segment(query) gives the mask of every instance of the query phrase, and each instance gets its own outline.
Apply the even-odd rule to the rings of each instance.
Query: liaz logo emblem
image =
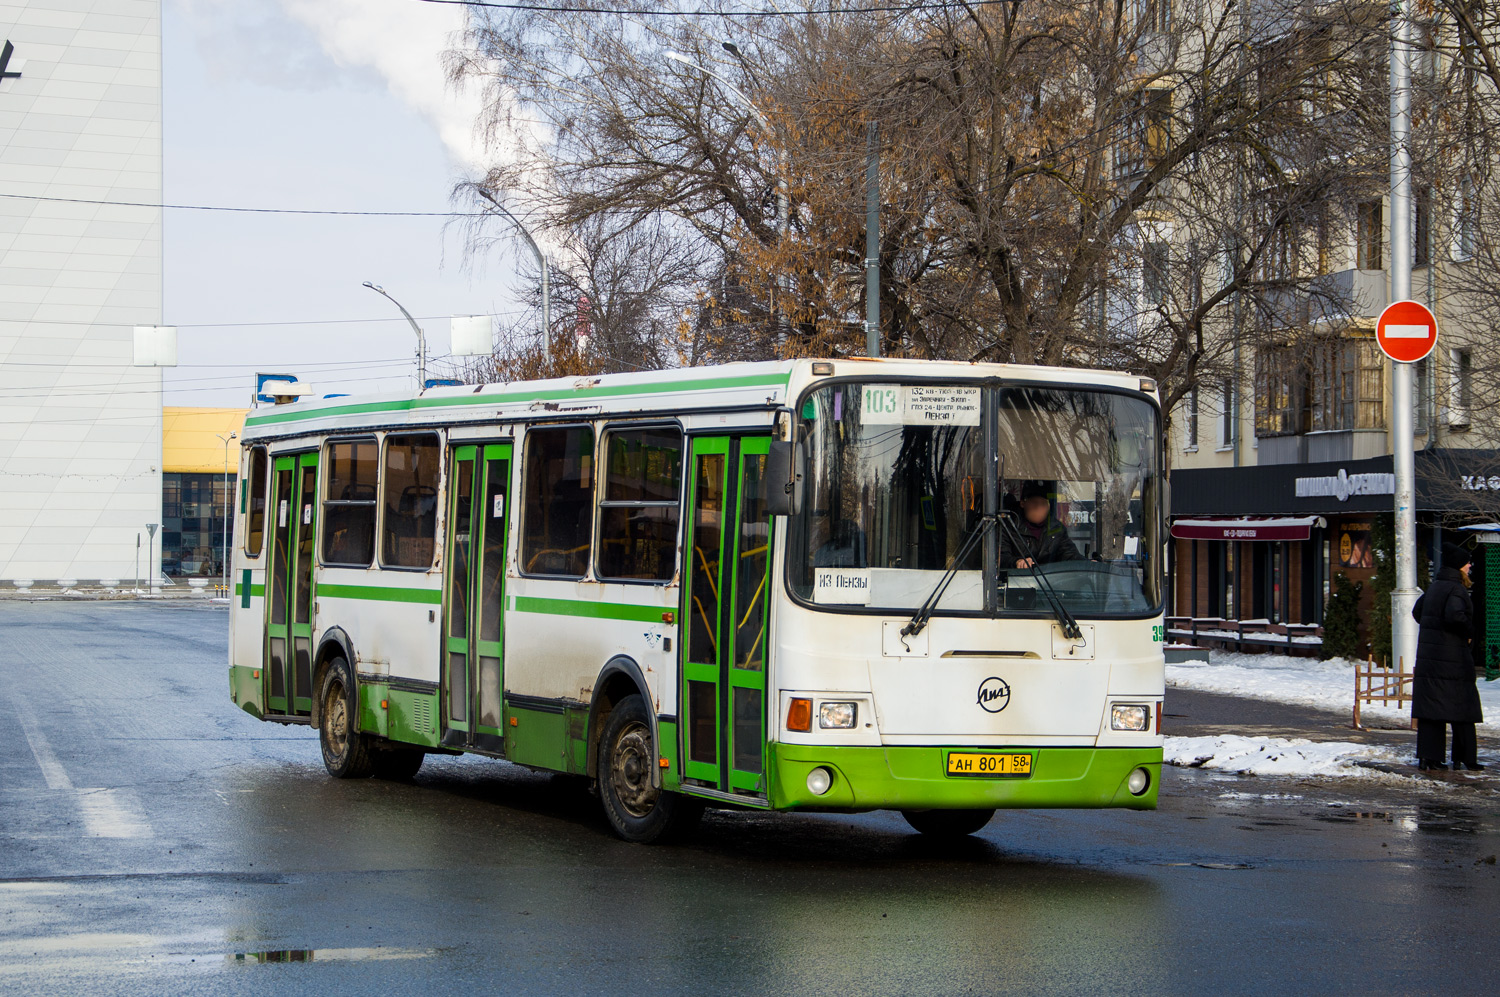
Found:
[[[998,713],[1004,710],[1009,704],[1011,693],[1010,688],[1006,682],[998,677],[989,677],[982,682],[978,689],[977,702],[980,707],[990,713]]]

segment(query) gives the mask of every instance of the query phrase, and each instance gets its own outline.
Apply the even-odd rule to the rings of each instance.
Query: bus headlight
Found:
[[[1142,796],[1150,786],[1150,777],[1148,771],[1142,767],[1132,770],[1127,779],[1127,789],[1133,796]]]
[[[1144,705],[1127,705],[1117,704],[1112,706],[1111,715],[1111,729],[1118,731],[1144,731],[1148,729],[1149,709]]]
[[[832,774],[826,767],[816,767],[807,776],[806,783],[808,790],[815,795],[821,796],[827,792],[831,786]]]
[[[819,727],[823,729],[852,729],[856,726],[857,706],[855,702],[824,702],[819,704]]]

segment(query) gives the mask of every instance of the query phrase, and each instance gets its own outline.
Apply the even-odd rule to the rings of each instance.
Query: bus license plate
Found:
[[[966,753],[954,752],[947,755],[947,774],[951,776],[1010,777],[1027,777],[1031,774],[1032,758],[1030,754],[1014,753]]]

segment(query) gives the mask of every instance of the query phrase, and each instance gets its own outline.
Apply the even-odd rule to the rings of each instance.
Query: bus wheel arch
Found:
[[[356,703],[358,680],[354,673],[354,664],[357,660],[353,649],[352,642],[345,631],[338,627],[331,627],[321,638],[312,665],[312,690],[321,690],[324,675],[333,659],[342,657],[349,664],[350,678],[356,685]],[[315,728],[322,722],[320,713],[322,706],[319,697],[314,695],[311,722]],[[354,719],[357,727],[357,711]]]
[[[628,696],[640,695],[651,715],[651,727],[654,736],[657,728],[655,711],[643,671],[633,659],[622,654],[609,660],[601,670],[594,686],[587,723],[587,749],[585,771],[590,778],[597,778],[599,751],[602,736],[610,715],[616,705]]]

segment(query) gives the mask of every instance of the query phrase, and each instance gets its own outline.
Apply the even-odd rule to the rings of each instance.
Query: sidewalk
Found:
[[[1500,749],[1500,740],[1481,728],[1478,739],[1481,759],[1492,767],[1482,772],[1420,772],[1415,765],[1415,731],[1405,725],[1381,717],[1368,720],[1368,731],[1352,728],[1350,711],[1339,713],[1299,705],[1170,687],[1166,691],[1162,722],[1162,734],[1172,738],[1237,736],[1251,738],[1303,739],[1321,743],[1336,742],[1371,745],[1391,749],[1403,762],[1369,762],[1360,764],[1382,771],[1437,780],[1453,785],[1500,790],[1500,775],[1493,764]]]

